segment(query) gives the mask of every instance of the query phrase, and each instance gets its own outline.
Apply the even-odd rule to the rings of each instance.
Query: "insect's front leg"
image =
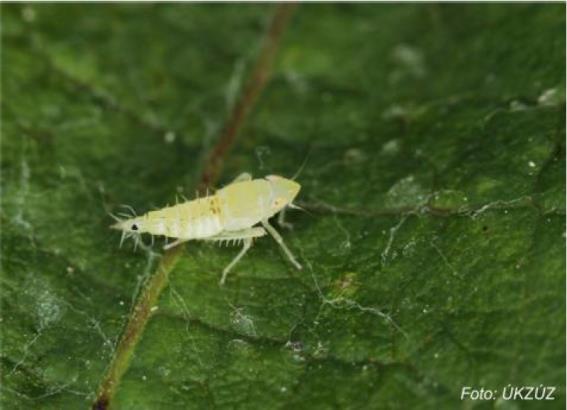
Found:
[[[171,243],[164,245],[163,250],[168,250],[182,243],[189,241],[189,239],[177,239],[177,240]]]
[[[250,173],[246,172],[239,174],[231,183],[243,182],[252,180],[252,176]]]
[[[273,226],[270,225],[267,219],[261,221],[262,224],[267,231],[271,234],[274,239],[280,246],[290,261],[296,268],[296,269],[301,270],[302,266],[298,263],[294,256],[284,243],[283,239]]]
[[[290,223],[285,221],[285,212],[287,208],[284,207],[280,212],[278,215],[278,217],[277,222],[280,227],[288,229],[293,229],[293,224]]]

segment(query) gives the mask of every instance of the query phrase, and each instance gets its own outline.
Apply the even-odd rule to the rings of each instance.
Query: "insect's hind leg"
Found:
[[[286,255],[290,261],[295,267],[296,269],[301,270],[302,266],[298,263],[291,251],[286,246],[281,235],[277,232],[275,228],[269,224],[268,220],[263,220],[261,223],[283,250]]]
[[[245,239],[244,240],[244,245],[240,252],[237,255],[230,263],[228,266],[226,266],[222,273],[222,276],[219,283],[220,286],[223,286],[225,282],[227,276],[230,271],[239,261],[245,254],[250,248],[252,244],[252,238],[247,238]]]
[[[237,255],[223,271],[219,285],[223,286],[227,276],[230,271],[239,261],[251,247],[253,238],[264,236],[266,232],[262,227],[254,227],[252,228],[236,231],[226,231],[207,239],[210,241],[234,241],[243,240],[244,244],[242,249]]]

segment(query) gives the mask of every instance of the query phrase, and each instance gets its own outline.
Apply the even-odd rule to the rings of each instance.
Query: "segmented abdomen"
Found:
[[[222,228],[219,218],[216,216],[208,216],[206,217],[196,218],[188,221],[185,227],[186,231],[180,235],[180,237],[193,238],[205,238],[213,236],[221,232]]]
[[[156,235],[164,235],[172,238],[191,239],[207,238],[219,234],[223,229],[223,225],[217,198],[215,195],[187,202],[148,213],[147,218],[150,233]]]

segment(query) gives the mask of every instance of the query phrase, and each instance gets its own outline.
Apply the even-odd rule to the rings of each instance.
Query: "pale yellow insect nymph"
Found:
[[[177,239],[163,248],[167,249],[190,240],[202,240],[228,242],[243,242],[243,249],[224,270],[219,284],[224,284],[227,274],[242,257],[252,245],[252,239],[266,235],[266,230],[281,247],[290,261],[298,269],[302,268],[285,244],[282,237],[267,220],[278,213],[283,216],[282,210],[291,206],[300,189],[300,185],[293,180],[274,175],[269,175],[262,179],[253,179],[249,173],[243,173],[230,184],[219,190],[215,194],[149,212],[142,216],[119,220],[111,228],[123,231],[122,241],[127,236],[135,236],[145,233]]]

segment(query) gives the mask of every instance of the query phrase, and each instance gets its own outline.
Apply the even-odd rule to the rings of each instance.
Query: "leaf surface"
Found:
[[[269,237],[258,241],[220,289],[217,280],[238,250],[193,242],[186,245],[131,357],[127,371],[119,380],[110,406],[117,409],[258,408],[455,408],[472,404],[460,401],[462,386],[499,390],[509,385],[558,386],[555,402],[493,402],[499,408],[565,408],[565,13],[562,5],[437,5],[300,5],[285,34],[271,79],[240,133],[233,151],[224,159],[221,186],[240,173],[292,175],[308,160],[297,180],[302,184],[300,203],[308,212],[287,212],[293,230],[279,229],[305,268],[296,272]],[[2,407],[9,408],[75,409],[91,407],[140,293],[160,262],[161,247],[134,252],[130,245],[118,248],[119,235],[110,230],[108,212],[125,203],[142,212],[174,202],[178,193],[192,198],[209,151],[234,106],[257,57],[261,41],[274,7],[270,5],[64,5],[4,5],[2,16],[2,202]]]

